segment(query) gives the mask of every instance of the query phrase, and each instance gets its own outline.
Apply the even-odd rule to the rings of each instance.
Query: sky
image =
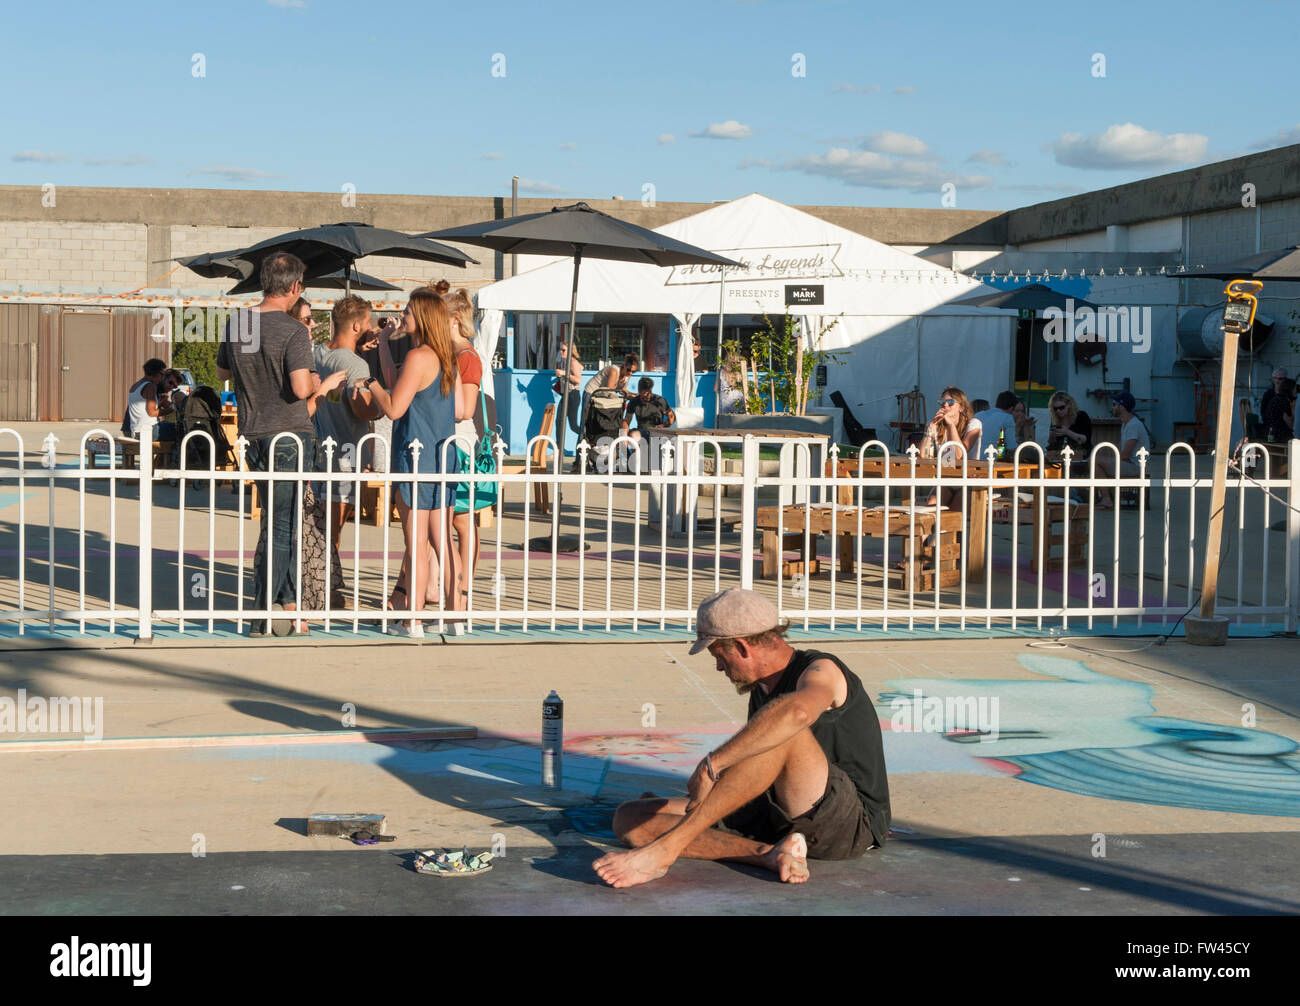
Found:
[[[0,146],[0,184],[245,189],[508,197],[512,174],[520,177],[520,196],[707,202],[758,192],[789,204],[978,209],[1011,209],[1300,141],[1300,106],[1293,100],[1300,6],[1295,0],[1243,0],[1229,8],[1210,3],[839,2],[835,0],[728,0],[447,4],[398,0],[229,0],[224,4],[51,2],[6,4],[0,83],[7,100]]]

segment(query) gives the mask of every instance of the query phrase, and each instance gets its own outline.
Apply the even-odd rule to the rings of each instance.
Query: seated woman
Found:
[[[1091,451],[1093,444],[1091,439],[1092,423],[1087,413],[1079,409],[1077,402],[1068,393],[1056,392],[1052,397],[1049,404],[1052,424],[1049,431],[1048,451],[1061,451],[1068,445],[1076,461],[1086,460]]]
[[[1018,399],[1017,404],[1013,407],[1012,414],[1014,420],[1017,444],[1036,442],[1036,419],[1029,416],[1026,402],[1022,399]]]
[[[942,468],[962,467],[963,457],[977,461],[982,435],[982,425],[973,415],[972,406],[961,389],[950,386],[944,389],[938,400],[938,409],[925,430],[920,453],[922,458],[938,458]],[[941,493],[939,488],[930,494],[924,505],[933,507],[937,501],[946,508],[960,507],[959,487],[943,487]],[[926,546],[934,545],[935,537],[932,533],[925,541]],[[908,562],[900,561],[895,564],[898,569],[906,568]]]
[[[921,453],[923,457],[938,457],[942,467],[961,467],[964,455],[972,461],[978,460],[982,436],[982,425],[973,415],[972,407],[961,389],[947,386],[938,398],[938,409],[927,427]],[[958,490],[954,488],[943,489],[942,506],[952,506],[957,497]],[[932,494],[928,503],[933,504],[936,497]]]
[[[931,458],[939,456],[944,467],[960,466],[963,453],[972,460],[978,460],[982,436],[982,427],[965,395],[959,388],[947,387],[940,395],[936,412],[926,429],[921,456]],[[956,444],[960,444],[962,449],[958,451]]]

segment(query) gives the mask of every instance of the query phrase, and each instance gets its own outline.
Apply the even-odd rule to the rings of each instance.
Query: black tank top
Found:
[[[846,773],[853,782],[866,811],[869,824],[876,841],[883,845],[888,831],[891,815],[881,729],[875,709],[859,678],[838,658],[828,653],[812,650],[795,650],[790,662],[769,694],[756,686],[750,693],[748,717],[751,721],[761,708],[777,697],[794,692],[805,669],[813,662],[820,659],[830,660],[841,670],[847,682],[847,699],[841,707],[823,712],[810,728],[828,760]]]

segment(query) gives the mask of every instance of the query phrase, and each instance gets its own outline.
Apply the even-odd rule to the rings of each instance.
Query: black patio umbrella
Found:
[[[1251,279],[1279,281],[1300,281],[1300,246],[1292,246],[1287,248],[1260,253],[1239,259],[1207,266],[1190,266],[1185,272],[1165,273],[1168,277],[1178,279]]]
[[[249,278],[259,274],[263,259],[276,252],[288,252],[300,258],[306,266],[305,278],[312,279],[340,271],[345,273],[344,287],[349,291],[356,259],[376,255],[442,263],[461,267],[478,261],[455,249],[425,238],[362,223],[338,223],[285,233],[245,248],[175,259],[202,276]],[[238,262],[248,262],[250,272],[244,273]],[[232,274],[232,267],[241,270]]]
[[[307,288],[320,289],[345,290],[349,293],[353,290],[370,291],[397,291],[401,288],[376,277],[353,270],[339,270],[325,275],[307,278],[304,283]],[[249,275],[228,292],[231,295],[260,292],[260,277]]]
[[[580,267],[583,257],[649,264],[662,267],[693,264],[739,267],[741,263],[621,220],[580,203],[554,207],[550,211],[487,221],[428,233],[420,236],[483,246],[504,253],[574,257],[571,309],[566,342],[569,360],[573,352]],[[552,537],[553,548],[560,551],[575,551],[578,545],[562,549],[558,532],[561,494],[557,484]],[[558,427],[563,430],[571,388],[566,380]],[[555,474],[559,472],[564,436],[555,455]]]
[[[1085,300],[1062,294],[1041,283],[1036,283],[1008,290],[998,290],[953,301],[952,305],[1016,310],[1031,321],[1039,313],[1049,308],[1065,310],[1069,307],[1076,309],[1085,307],[1096,310],[1097,306]],[[1027,363],[1028,397],[1032,398],[1033,387],[1032,372],[1032,352],[1034,340],[1030,337]]]

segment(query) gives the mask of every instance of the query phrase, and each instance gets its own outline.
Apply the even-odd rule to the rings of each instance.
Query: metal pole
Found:
[[[517,205],[519,176],[515,175],[512,179],[511,216],[513,217],[518,215],[518,209]],[[512,253],[510,257],[511,261],[511,277],[517,275],[517,255]]]
[[[723,358],[724,325],[725,313],[725,265],[720,270],[720,291],[717,347],[715,373],[720,372],[721,362]],[[692,374],[691,378],[692,398],[689,405],[694,407],[695,377],[692,363]],[[692,361],[694,359],[692,345]]]
[[[573,389],[567,371],[573,358],[576,322],[579,276],[583,245],[574,244],[574,261],[570,319],[566,340],[567,352],[565,359],[566,375],[562,400],[562,412],[555,426],[560,432],[554,459],[554,475],[560,473],[568,427],[568,401]],[[553,524],[552,539],[553,543],[558,549],[560,512],[562,501],[562,487],[558,482],[555,487],[555,501],[553,509]],[[581,441],[581,424],[578,435]]]

